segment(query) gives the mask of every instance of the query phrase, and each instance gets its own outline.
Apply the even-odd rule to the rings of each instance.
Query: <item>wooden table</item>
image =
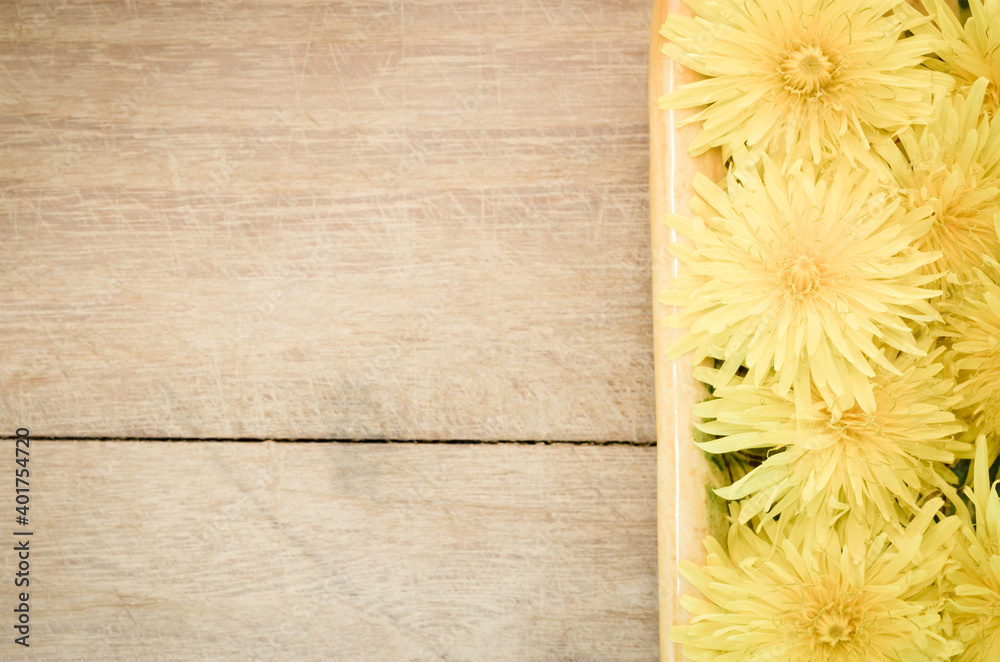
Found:
[[[30,651],[17,646],[3,618],[2,660],[648,660],[657,659],[656,516],[646,97],[649,2],[628,0],[396,1],[239,0],[139,2],[133,0],[0,2],[0,435],[0,461],[14,472],[14,430],[31,429],[32,626]],[[17,558],[0,543],[0,609],[12,614]],[[4,500],[14,527],[12,476]]]

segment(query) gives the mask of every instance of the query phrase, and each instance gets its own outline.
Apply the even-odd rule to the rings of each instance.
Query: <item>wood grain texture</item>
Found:
[[[645,661],[657,659],[654,451],[653,447],[495,444],[491,445],[81,442],[35,442],[31,450],[31,648],[28,656],[5,635],[0,642],[0,659],[11,662],[270,660],[372,662],[419,661]],[[12,614],[16,564],[10,543],[0,555],[0,609]],[[13,459],[13,443],[0,442],[0,457]]]
[[[650,11],[647,0],[382,1],[244,0],[137,2],[126,0],[18,1],[0,3],[0,198],[0,418],[51,436],[552,439],[651,441],[654,437],[647,208],[646,39]]]

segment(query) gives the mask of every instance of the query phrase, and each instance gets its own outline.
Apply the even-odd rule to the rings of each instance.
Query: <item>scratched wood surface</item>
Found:
[[[505,661],[516,662],[567,660],[620,662],[657,660],[655,489],[655,451],[652,447],[506,444],[474,445],[341,443],[319,444],[166,442],[36,442],[31,448],[30,656],[18,648],[6,631],[0,641],[0,659],[11,662],[273,660],[359,662]],[[0,609],[9,616],[14,608],[13,553],[0,553]],[[13,464],[13,442],[0,442],[0,457]]]
[[[647,0],[526,0],[244,1],[16,0],[0,6],[0,416],[41,436],[233,438],[555,439],[651,441],[655,439],[647,215],[646,44],[651,9]]]

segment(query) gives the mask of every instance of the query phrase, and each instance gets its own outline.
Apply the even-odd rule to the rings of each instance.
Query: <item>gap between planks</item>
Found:
[[[412,439],[344,439],[248,437],[234,438],[193,438],[171,437],[134,437],[50,436],[32,435],[31,440],[43,441],[125,442],[201,442],[224,443],[255,443],[270,442],[293,443],[369,444],[428,444],[439,445],[443,444],[462,445],[520,445],[524,446],[545,445],[599,446],[656,447],[656,441],[647,442],[620,440],[605,441],[583,440],[495,440],[449,439],[420,440]],[[14,441],[14,436],[0,434],[0,441]]]

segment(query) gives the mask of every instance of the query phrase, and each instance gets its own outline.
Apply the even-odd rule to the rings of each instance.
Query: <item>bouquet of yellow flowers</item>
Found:
[[[665,322],[686,332],[666,352],[672,358],[689,355],[711,397],[696,405],[698,448],[739,468],[715,494],[728,502],[728,535],[705,538],[706,564],[680,563],[679,571],[700,594],[682,598],[690,621],[674,626],[669,635],[692,660],[726,662],[865,662],[1000,661],[1000,499],[996,488],[1000,449],[1000,117],[1000,0],[972,0],[958,13],[941,0],[924,0],[918,9],[905,0],[683,0],[694,15],[670,14],[660,29],[663,53],[703,77],[659,98],[662,110],[697,109],[687,122],[701,128],[689,149],[694,156],[716,148],[726,168],[722,180],[696,177],[690,215],[666,214],[665,223],[678,238],[669,249],[682,266],[660,299],[678,311]]]

